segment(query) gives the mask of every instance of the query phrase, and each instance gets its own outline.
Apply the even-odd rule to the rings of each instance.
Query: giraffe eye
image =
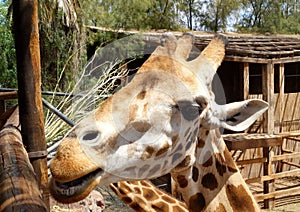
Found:
[[[97,131],[91,131],[86,133],[81,137],[81,139],[82,141],[92,143],[96,143],[100,135],[101,134]]]
[[[189,121],[196,119],[200,115],[201,111],[198,104],[188,101],[179,101],[178,103],[179,109],[181,112],[184,118]]]

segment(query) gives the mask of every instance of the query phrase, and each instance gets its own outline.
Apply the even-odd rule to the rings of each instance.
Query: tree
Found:
[[[292,34],[300,33],[300,29],[299,25],[300,17],[299,13],[300,9],[299,3],[296,1],[284,0],[257,0],[253,1],[247,0],[243,0],[241,9],[242,15],[239,21],[236,26],[237,30],[241,32],[275,33],[279,33]]]
[[[201,0],[200,6],[201,5],[202,5],[202,9],[200,14],[199,15],[199,19],[200,27],[204,29],[204,30],[217,32],[218,31],[226,31],[226,29],[228,25],[228,18],[235,12],[239,10],[241,4],[240,0],[215,0],[209,1],[205,0]]]
[[[199,16],[199,14],[198,12],[200,8],[199,1],[195,0],[179,0],[177,8],[178,6],[179,13],[182,13],[182,18],[178,13],[179,17],[179,22],[183,23],[191,30],[195,29],[194,22],[197,16]],[[186,21],[184,20],[181,19],[186,19]]]
[[[7,1],[2,1],[2,3],[0,3],[0,41],[1,39],[0,46],[1,51],[0,54],[0,87],[11,88],[16,88],[17,86],[16,69],[16,60],[13,35],[11,29],[12,27],[10,19],[10,15],[8,14],[9,2],[6,0]]]
[[[56,88],[60,90],[65,90],[74,83],[73,75],[74,77],[78,71],[82,69],[86,62],[86,55],[85,40],[86,34],[84,25],[85,21],[82,10],[81,5],[78,0],[69,1],[61,0],[45,0],[40,2],[40,23],[41,60],[43,75],[43,90],[53,90]]]

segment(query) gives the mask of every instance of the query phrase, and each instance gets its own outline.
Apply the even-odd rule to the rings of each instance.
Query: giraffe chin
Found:
[[[49,189],[50,187],[50,192],[54,199],[62,203],[73,203],[81,200],[88,196],[91,191],[96,187],[99,185],[101,177],[103,171],[102,169],[98,169],[86,175],[74,180],[67,182],[62,182],[56,181],[53,177],[52,179],[51,177]]]

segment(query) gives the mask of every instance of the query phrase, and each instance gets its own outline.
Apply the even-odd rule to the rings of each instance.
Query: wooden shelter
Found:
[[[283,178],[289,180],[300,175],[300,148],[299,144],[300,138],[300,112],[299,108],[300,104],[300,36],[272,35],[248,35],[228,34],[229,44],[226,49],[226,55],[224,61],[218,71],[218,75],[220,78],[224,89],[227,102],[237,101],[252,98],[258,98],[263,99],[269,103],[269,110],[265,113],[263,118],[258,121],[250,128],[245,132],[237,134],[232,134],[224,135],[224,139],[227,145],[240,168],[243,175],[250,186],[260,184],[262,185],[262,191],[255,189],[253,191],[258,201],[263,201],[265,208],[274,207],[279,204],[277,200],[289,196],[299,196],[300,192],[300,183],[296,184],[290,183],[283,187]],[[202,35],[196,36],[195,45],[201,50],[206,46],[211,38],[211,36]]]

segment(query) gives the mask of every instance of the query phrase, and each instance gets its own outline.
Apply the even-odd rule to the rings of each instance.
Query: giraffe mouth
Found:
[[[96,170],[91,172],[90,173],[79,178],[71,181],[65,182],[61,182],[54,180],[56,179],[51,178],[50,183],[50,192],[53,197],[58,201],[64,203],[71,203],[79,201],[83,199],[88,196],[89,193],[98,185],[100,181],[101,175],[104,171],[100,168]]]

